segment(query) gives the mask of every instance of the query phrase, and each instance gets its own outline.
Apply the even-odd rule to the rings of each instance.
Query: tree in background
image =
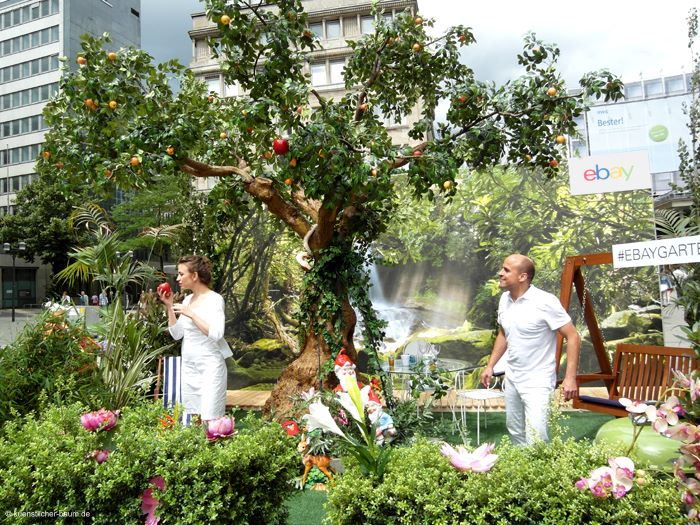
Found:
[[[559,50],[528,35],[519,60],[525,75],[500,87],[477,81],[471,69],[459,61],[460,48],[475,41],[470,29],[459,25],[436,37],[425,32],[433,23],[406,12],[390,21],[378,16],[375,32],[349,44],[354,51],[343,71],[348,94],[337,100],[326,99],[312,88],[305,67],[308,52],[319,46],[307,26],[302,0],[250,3],[242,1],[207,0],[205,9],[220,31],[220,38],[211,43],[220,60],[227,85],[239,84],[247,96],[220,100],[174,62],[153,66],[149,55],[131,48],[109,53],[104,49],[105,39],[85,38],[76,71],[63,77],[60,94],[44,111],[50,128],[39,170],[58,170],[64,178],[90,178],[99,189],[119,186],[140,189],[157,185],[164,173],[180,170],[194,177],[217,177],[230,206],[238,208],[248,201],[262,207],[304,241],[308,266],[300,305],[301,353],[281,375],[266,407],[280,417],[290,408],[289,396],[319,383],[331,368],[332,358],[343,346],[353,357],[356,310],[363,318],[363,343],[370,356],[370,367],[378,368],[376,352],[382,337],[382,325],[371,308],[366,267],[370,247],[393,214],[394,177],[401,172],[415,196],[454,195],[454,177],[465,162],[474,171],[504,162],[521,166],[537,166],[552,178],[564,152],[561,141],[576,130],[573,118],[584,112],[587,97],[621,98],[621,81],[606,71],[585,75],[578,95],[570,95],[556,69]],[[410,147],[393,145],[379,113],[399,120],[421,102],[422,116],[408,133],[417,145]],[[429,139],[436,106],[442,100],[448,101],[447,122],[438,125],[438,139]],[[181,90],[175,95],[167,83],[169,74],[179,77]]]

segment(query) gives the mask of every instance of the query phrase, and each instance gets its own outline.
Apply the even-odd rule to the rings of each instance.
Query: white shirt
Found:
[[[515,301],[511,300],[510,292],[503,293],[500,299],[498,310],[498,322],[506,337],[507,344],[506,379],[523,386],[543,386],[554,388],[556,384],[556,336],[558,329],[571,322],[571,318],[554,295],[530,285],[527,291]]]
[[[184,338],[182,353],[184,358],[192,352],[202,355],[221,355],[224,359],[233,355],[224,337],[225,320],[224,303],[222,296],[215,292],[209,291],[201,298],[192,310],[209,325],[209,332],[206,336],[194,323],[189,317],[182,315],[178,317],[176,324],[168,327],[172,337],[177,340]],[[183,305],[189,305],[192,298],[191,294],[184,298]]]

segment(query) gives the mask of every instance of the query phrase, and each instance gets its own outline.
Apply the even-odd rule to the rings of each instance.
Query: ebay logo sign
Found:
[[[625,191],[651,188],[651,176],[647,150],[641,151],[626,152],[568,159],[571,195],[576,195]]]

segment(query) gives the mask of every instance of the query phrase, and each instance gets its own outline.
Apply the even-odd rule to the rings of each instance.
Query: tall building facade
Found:
[[[352,52],[346,41],[359,39],[363,35],[374,31],[375,18],[371,13],[372,2],[368,0],[308,0],[303,2],[308,16],[308,27],[319,40],[321,47],[310,54],[306,69],[311,78],[312,85],[322,96],[333,99],[342,97],[346,92],[342,75],[345,63]],[[221,96],[239,96],[245,94],[235,85],[227,85],[221,72],[219,63],[213,58],[207,42],[208,38],[215,38],[218,32],[216,24],[209,20],[204,12],[192,14],[193,29],[188,32],[192,41],[193,57],[189,67],[196,76],[206,82],[209,90],[215,92]],[[386,119],[387,128],[395,144],[412,144],[416,142],[408,137],[408,132],[415,121],[421,119],[421,108],[417,105],[410,114],[400,122]],[[381,0],[378,5],[383,17],[391,18],[407,10],[414,14],[418,11],[417,0]],[[198,190],[207,190],[216,182],[213,178],[201,178],[196,181]],[[318,106],[318,101],[313,97],[308,101],[312,107]]]
[[[116,49],[126,46],[140,47],[140,0],[0,0],[0,215],[13,214],[16,193],[36,177],[35,162],[40,152],[46,128],[42,111],[50,97],[57,92],[61,74],[59,56],[69,57],[68,64],[75,65],[74,58],[80,50],[80,35],[87,33],[98,35],[108,31],[113,39],[112,46]],[[19,305],[32,304],[43,299],[48,276],[48,269],[18,256],[16,260],[17,300]],[[2,307],[11,306],[13,300],[11,256],[2,253],[0,244],[0,266],[2,270]]]

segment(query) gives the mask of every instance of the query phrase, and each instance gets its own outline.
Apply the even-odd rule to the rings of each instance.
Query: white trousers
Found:
[[[506,425],[512,441],[515,445],[529,445],[537,441],[548,441],[547,424],[550,407],[550,402],[553,389],[549,387],[531,387],[514,384],[506,378],[505,385],[506,419]]]

